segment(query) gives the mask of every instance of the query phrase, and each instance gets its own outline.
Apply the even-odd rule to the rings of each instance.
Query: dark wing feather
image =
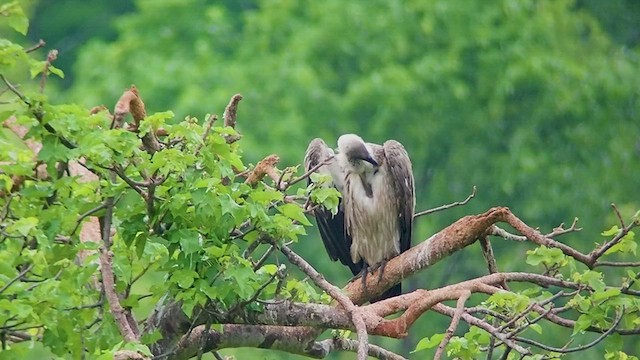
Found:
[[[341,200],[338,206],[338,212],[334,215],[328,210],[322,207],[317,208],[314,212],[314,216],[319,229],[320,235],[330,259],[334,261],[338,260],[343,264],[349,267],[354,275],[360,272],[363,265],[362,261],[354,264],[351,258],[350,249],[352,242],[351,238],[345,230],[343,204]],[[333,155],[333,151],[327,147],[323,140],[319,139],[314,139],[309,145],[305,157],[305,169],[308,171],[329,157]],[[316,170],[319,172],[330,173],[329,167],[323,166]],[[308,183],[312,182],[309,178]]]
[[[397,207],[399,211],[400,233],[400,251],[403,252],[407,250],[411,247],[411,242],[413,218],[415,207],[415,194],[414,181],[411,162],[407,152],[403,146],[398,142],[394,140],[387,140],[383,146],[390,176],[392,176],[394,189],[397,201]]]

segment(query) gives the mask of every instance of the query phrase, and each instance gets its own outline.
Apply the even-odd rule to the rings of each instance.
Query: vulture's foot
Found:
[[[366,278],[370,268],[368,266],[365,262],[361,271],[358,275],[355,276],[360,277],[362,277],[363,291],[364,294],[367,299],[369,296],[367,288],[367,285]]]
[[[384,270],[386,266],[387,262],[387,260],[383,260],[379,263],[378,263],[377,267],[380,267],[380,270],[378,276],[378,283],[380,283],[382,281]]]
[[[380,271],[378,275],[378,281],[379,283],[382,279],[385,267],[387,263],[387,260],[383,260],[368,268],[370,269],[369,270],[369,272],[372,274],[379,269],[380,269]]]

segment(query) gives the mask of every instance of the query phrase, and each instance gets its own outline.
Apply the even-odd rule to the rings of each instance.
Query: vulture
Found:
[[[353,275],[366,277],[368,271],[381,267],[380,277],[386,261],[409,249],[411,245],[412,224],[415,207],[415,192],[411,161],[404,147],[396,140],[388,140],[382,145],[364,142],[362,138],[354,134],[346,134],[339,137],[337,153],[318,137],[310,142],[304,161],[307,171],[317,167],[317,172],[330,175],[333,182],[329,185],[334,187],[342,194],[336,215],[324,208],[320,207],[313,211],[324,245],[331,260],[340,262],[349,267]],[[401,294],[401,283],[393,287],[371,302],[382,300]]]

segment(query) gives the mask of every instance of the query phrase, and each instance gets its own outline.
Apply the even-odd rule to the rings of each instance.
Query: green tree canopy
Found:
[[[451,256],[412,281],[410,288],[430,288],[432,292],[410,291],[398,299],[402,320],[430,309],[424,303],[439,303],[411,328],[411,337],[402,354],[445,346],[449,355],[472,359],[491,349],[514,358],[534,347],[532,358],[559,356],[558,338],[597,345],[598,354],[617,359],[635,351],[634,343],[622,340],[638,332],[636,244],[632,228],[638,224],[635,192],[638,133],[637,49],[620,49],[588,14],[571,1],[532,0],[483,2],[442,1],[298,2],[288,1],[239,2],[173,1],[137,1],[137,12],[118,18],[116,40],[89,42],[74,69],[76,80],[70,91],[52,97],[67,99],[67,104],[52,103],[44,92],[47,74],[61,74],[50,58],[0,38],[3,119],[10,119],[2,133],[0,217],[0,306],[2,345],[13,356],[101,357],[145,355],[197,356],[197,348],[212,350],[237,346],[264,347],[317,356],[363,344],[348,339],[348,333],[337,332],[329,339],[316,338],[323,329],[356,330],[356,317],[374,314],[384,326],[366,328],[370,333],[394,337],[406,331],[376,306],[362,306],[363,314],[349,306],[365,302],[359,280],[343,288],[348,299],[341,298],[286,245],[307,233],[304,203],[309,196],[335,207],[337,193],[324,189],[287,187],[296,170],[285,170],[282,184],[270,153],[281,155],[284,165],[298,164],[309,140],[319,135],[330,143],[341,133],[355,132],[376,143],[392,137],[406,145],[413,161],[420,209],[462,199],[475,184],[480,193],[467,207],[417,221],[416,251],[391,261],[389,273],[371,290],[380,292],[400,280],[392,274],[411,275]],[[320,242],[306,237],[295,248],[332,281],[342,270],[326,261]],[[216,122],[207,113],[221,112],[231,94],[239,92],[245,96],[238,115],[241,143],[229,121],[235,109]],[[528,223],[545,225],[545,238],[503,208],[464,218],[437,232],[463,214],[479,213],[494,205],[508,205]],[[585,231],[560,244],[557,236],[575,231],[550,228],[579,215]],[[0,11],[18,31],[26,31],[26,20],[14,2]],[[497,246],[493,257],[486,234],[533,243]],[[38,79],[33,85],[17,86],[12,78],[28,69]],[[488,276],[478,247],[458,252],[480,238],[492,275]],[[512,236],[493,226],[498,222],[509,223],[522,237]],[[456,331],[456,312],[463,323],[452,338],[444,332],[448,323]],[[339,309],[318,287],[343,303],[351,318]],[[529,337],[558,346],[548,348],[532,346]],[[466,315],[442,303],[456,299]],[[290,325],[303,325],[312,333],[291,332]],[[105,103],[114,114],[88,107]],[[611,201],[620,204],[611,216],[606,212]],[[128,112],[134,116],[125,127],[121,120]],[[81,235],[89,223],[95,233]],[[430,321],[434,312],[447,316]]]
[[[603,214],[612,200],[626,208],[636,206],[627,197],[638,180],[633,164],[638,161],[638,125],[633,116],[638,113],[638,67],[635,52],[617,48],[588,13],[576,9],[573,1],[506,1],[484,2],[448,1],[364,1],[358,2],[326,1],[310,4],[291,1],[260,2],[240,8],[194,0],[190,1],[138,1],[138,11],[118,19],[119,38],[111,43],[95,42],[86,46],[74,71],[81,75],[69,96],[82,95],[88,105],[117,97],[124,84],[134,83],[149,92],[152,108],[173,108],[179,116],[206,114],[228,91],[241,92],[248,101],[242,115],[251,119],[244,134],[252,145],[245,154],[256,161],[262,153],[277,150],[287,164],[298,163],[309,140],[317,135],[332,143],[340,133],[355,132],[374,142],[395,138],[404,143],[413,159],[421,207],[436,205],[463,197],[477,184],[480,198],[475,210],[497,202],[521,210],[528,220],[550,222],[570,221],[575,215],[584,220],[584,226],[596,231],[604,227]],[[453,219],[454,215],[433,220],[438,228]],[[546,205],[552,200],[563,204],[551,209]],[[278,149],[284,138],[287,148]]]

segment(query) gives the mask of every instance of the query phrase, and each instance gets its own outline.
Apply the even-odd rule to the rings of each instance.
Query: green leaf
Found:
[[[533,330],[534,331],[539,334],[542,334],[542,326],[541,328],[540,324],[534,323],[529,325],[529,329]]]
[[[0,6],[0,16],[7,17],[8,23],[9,26],[21,34],[26,35],[28,30],[29,22],[22,8],[16,0]]]
[[[253,191],[249,194],[249,198],[260,204],[265,205],[275,201],[281,201],[284,195],[280,192],[275,190],[263,188],[263,189]]]
[[[52,65],[50,65],[48,69],[52,74],[56,75],[60,78],[64,78],[64,72],[60,69],[57,68]]]
[[[174,236],[179,236],[179,242],[183,251],[185,255],[188,255],[200,251],[202,248],[202,240],[200,235],[196,230],[181,229],[174,233]]]
[[[174,113],[170,111],[161,112],[155,113],[147,117],[141,121],[139,128],[139,135],[141,136],[153,130],[154,131],[165,124],[166,120],[172,119],[174,117]]]
[[[299,206],[295,204],[288,203],[282,205],[277,208],[283,215],[289,218],[297,221],[306,226],[311,226],[310,221],[306,217],[303,209]]]
[[[278,268],[278,266],[274,264],[265,264],[265,265],[261,267],[258,271],[258,273],[266,273],[269,275],[273,275],[277,272]]]
[[[508,292],[498,292],[491,295],[485,302],[493,305],[493,307],[509,309],[516,311],[521,311],[525,309],[530,303],[530,299],[526,296],[519,294]]]
[[[527,258],[526,263],[535,266],[540,264],[544,264],[546,266],[563,266],[567,265],[568,261],[566,256],[560,249],[556,248],[550,248],[542,246],[532,250],[527,251]]]
[[[601,235],[605,237],[613,236],[617,234],[620,230],[617,225],[614,225],[608,230],[601,232]]]
[[[611,352],[607,349],[604,358],[606,360],[637,360],[639,359],[635,356],[626,354],[625,352],[621,351],[613,351]]]
[[[9,176],[5,174],[0,174],[0,189],[3,189],[3,191],[8,192],[13,188],[14,183],[13,179]]]
[[[37,360],[44,359],[53,359],[58,358],[51,350],[49,347],[45,347],[41,342],[33,341],[25,341],[11,344],[10,349],[2,351],[2,358],[7,359]]]
[[[617,252],[626,253],[636,254],[637,247],[637,243],[635,241],[635,232],[631,231],[625,235],[620,241],[607,250],[605,254],[609,255]]]
[[[587,270],[581,274],[579,273],[573,273],[572,278],[576,281],[585,284],[587,284],[596,291],[603,291],[606,286],[603,280],[602,281],[603,274],[599,272],[590,270]]]
[[[338,190],[332,187],[328,188],[323,187],[314,190],[311,194],[311,197],[314,203],[320,203],[328,209],[335,215],[337,213],[341,195]]]
[[[177,283],[180,288],[186,289],[191,287],[194,283],[194,279],[199,277],[195,271],[187,269],[181,269],[174,272],[173,273],[170,279],[173,282]]]
[[[254,292],[254,288],[250,285],[254,282],[255,274],[251,268],[246,266],[237,265],[232,268],[225,270],[225,278],[232,281],[234,287],[236,287],[236,290],[239,297],[245,300],[250,298]]]
[[[47,65],[46,61],[32,61],[30,65],[30,75],[33,80],[36,76],[37,76],[44,71]]]
[[[426,337],[421,339],[418,343],[415,348],[411,353],[413,353],[421,351],[427,349],[433,348],[439,345],[443,338],[444,338],[445,334],[436,334],[431,337]]]
[[[243,212],[243,208],[228,194],[223,194],[218,197],[219,203],[220,201],[221,209],[223,214],[230,214],[234,219],[238,219],[242,217]]]
[[[140,343],[132,342],[128,342],[124,344],[123,349],[124,350],[131,350],[149,357],[153,356],[149,348],[145,345]]]
[[[7,231],[10,233],[18,233],[23,236],[27,236],[38,224],[39,222],[38,218],[34,217],[26,217],[18,220],[14,222],[14,223],[7,227]]]
[[[579,316],[574,325],[573,335],[580,333],[590,327],[592,323],[592,319],[589,314],[583,314]]]
[[[591,299],[594,301],[601,301],[620,295],[621,291],[619,288],[611,288],[604,290],[596,291],[591,295]]]

